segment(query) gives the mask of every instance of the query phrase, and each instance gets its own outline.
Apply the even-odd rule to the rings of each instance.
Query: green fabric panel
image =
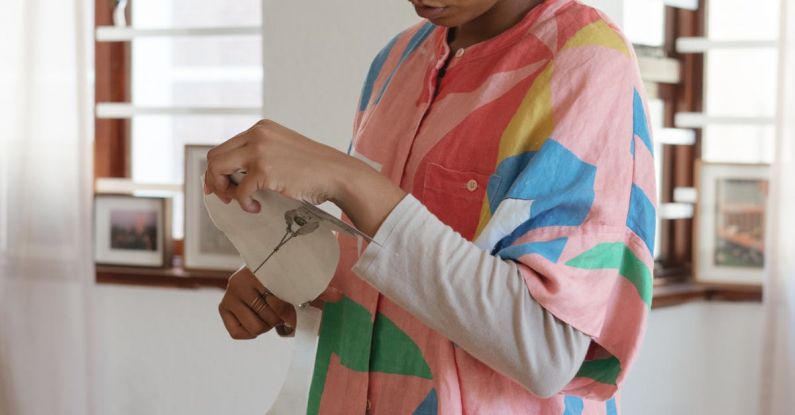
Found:
[[[366,372],[369,366],[370,349],[372,328],[371,315],[364,307],[346,297],[335,303],[325,303],[320,330],[313,377],[311,382],[307,410],[307,414],[317,414],[325,384],[332,353],[337,354],[345,367],[355,371]]]
[[[565,264],[572,267],[584,269],[617,269],[619,273],[634,285],[643,301],[649,306],[651,305],[653,284],[652,275],[648,267],[623,243],[602,243],[570,260]]]
[[[379,313],[374,325],[370,313],[362,306],[347,297],[338,302],[325,304],[320,329],[314,372],[310,387],[307,414],[314,414],[318,413],[332,354],[339,356],[341,364],[348,369],[359,372],[378,372],[414,376],[431,379],[430,369],[419,348],[414,341],[388,318]]]
[[[380,313],[376,317],[373,336],[373,347],[374,351],[369,371],[421,377],[430,380],[432,376],[429,367],[416,343],[390,319]]]
[[[577,373],[575,377],[585,377],[593,379],[601,383],[613,385],[616,385],[616,380],[621,370],[621,366],[619,361],[616,357],[612,357],[598,360],[585,361]]]

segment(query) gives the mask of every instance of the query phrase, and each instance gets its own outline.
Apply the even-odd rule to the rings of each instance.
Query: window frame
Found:
[[[94,178],[130,178],[130,119],[104,119],[94,116],[95,135],[94,150]],[[94,39],[95,55],[94,61],[95,69],[95,102],[130,102],[130,44],[126,42],[100,42]],[[94,22],[94,28],[113,24],[114,1],[106,0],[94,0],[95,17]],[[127,21],[130,21],[129,7],[125,10]]]

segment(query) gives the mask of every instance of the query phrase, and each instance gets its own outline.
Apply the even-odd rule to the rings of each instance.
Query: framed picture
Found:
[[[243,262],[236,249],[221,231],[217,229],[211,220],[204,205],[203,185],[201,178],[207,167],[206,154],[213,146],[201,145],[185,145],[184,216],[185,221],[184,232],[184,264],[186,269],[219,270],[235,270],[242,266]]]
[[[162,197],[138,197],[130,195],[112,194],[96,194],[94,201],[95,216],[94,220],[95,262],[99,264],[140,266],[147,267],[163,267],[170,265],[171,245],[171,228],[170,219],[171,199]]]
[[[766,212],[769,183],[769,165],[699,163],[697,170],[697,182],[699,186],[699,194],[696,221],[696,242],[694,256],[696,279],[702,282],[757,285],[762,283],[765,260],[765,234]]]

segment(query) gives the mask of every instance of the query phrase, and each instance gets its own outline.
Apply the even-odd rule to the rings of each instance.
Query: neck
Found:
[[[453,29],[451,35],[449,42],[452,49],[465,48],[496,36],[513,26],[523,19],[526,14],[533,8],[543,2],[543,0],[500,0],[486,12],[476,18]]]

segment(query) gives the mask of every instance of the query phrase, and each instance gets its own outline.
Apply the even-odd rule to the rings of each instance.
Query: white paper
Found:
[[[310,306],[300,309],[296,309],[297,327],[295,331],[293,356],[285,379],[279,394],[267,414],[272,415],[295,414],[305,414],[307,409],[309,390],[310,389],[316,351],[318,332],[321,320],[321,311]]]
[[[314,206],[282,196],[274,192],[258,192],[253,197],[261,204],[261,212],[253,214],[243,211],[237,202],[225,204],[214,195],[206,195],[204,200],[210,217],[236,248],[248,267],[263,285],[277,297],[296,306],[297,322],[295,330],[293,358],[287,375],[275,402],[267,413],[271,415],[281,415],[305,413],[314,365],[321,312],[307,304],[317,298],[327,287],[333,277],[340,255],[339,247],[333,231],[348,233],[358,238],[359,244],[367,236]]]

